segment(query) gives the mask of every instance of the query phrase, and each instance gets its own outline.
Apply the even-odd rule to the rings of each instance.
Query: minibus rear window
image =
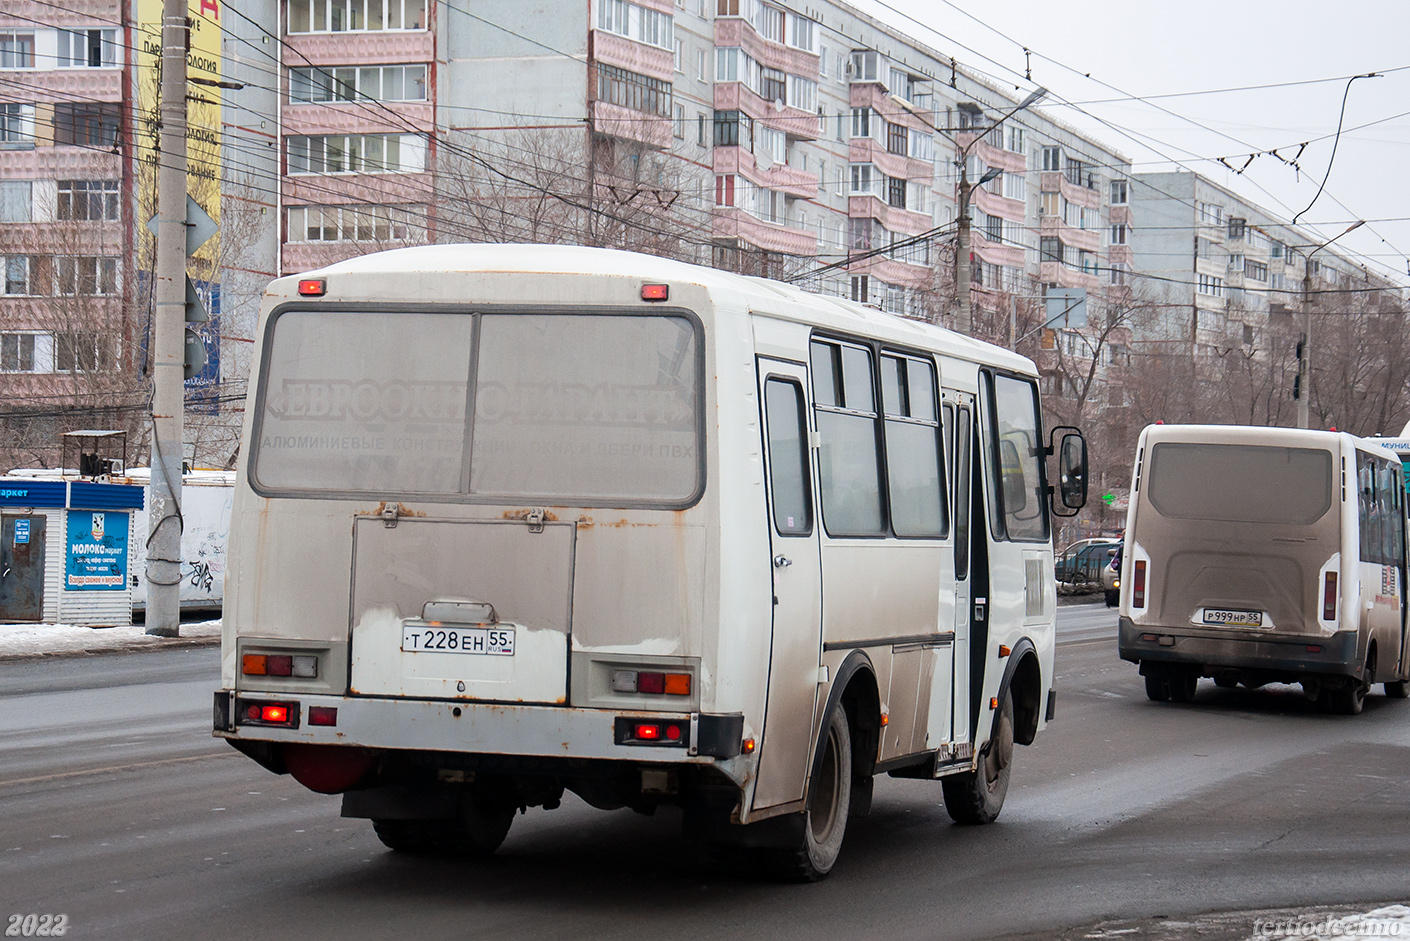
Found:
[[[688,506],[698,498],[702,478],[699,344],[695,322],[683,316],[510,313],[428,313],[294,309],[276,315],[267,341],[250,479],[259,492],[329,496],[426,494],[578,505]]]
[[[1321,449],[1250,445],[1162,442],[1153,447],[1146,487],[1147,498],[1161,515],[1170,518],[1307,525],[1320,519],[1332,505],[1332,453]]]

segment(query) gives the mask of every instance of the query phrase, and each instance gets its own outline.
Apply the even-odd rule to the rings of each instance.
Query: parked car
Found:
[[[1120,576],[1123,553],[1123,544],[1118,544],[1110,552],[1110,561],[1102,570],[1101,575],[1102,585],[1104,592],[1106,607],[1115,607],[1119,606],[1120,588]]]
[[[1090,587],[1094,589],[1101,584],[1101,570],[1109,561],[1108,550],[1114,550],[1118,544],[1108,539],[1089,539],[1074,543],[1065,550],[1055,563],[1055,580],[1070,587]]]

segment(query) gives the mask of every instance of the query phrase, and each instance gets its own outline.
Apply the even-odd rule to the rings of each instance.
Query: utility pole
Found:
[[[185,303],[186,299],[187,101],[188,0],[163,0],[162,61],[158,170],[158,226],[155,265],[154,308],[151,489],[150,526],[147,553],[148,598],[146,612],[146,634],[168,637],[179,636],[180,545],[182,529],[181,498],[184,420]]]
[[[1041,86],[1028,95],[1023,101],[988,128],[984,128],[964,147],[959,150],[957,161],[960,171],[957,229],[957,265],[956,274],[959,308],[955,330],[968,336],[973,330],[972,313],[971,280],[972,276],[970,199],[973,187],[989,181],[1001,174],[1002,170],[990,167],[975,185],[969,182],[967,172],[969,151],[978,141],[1012,117],[1046,96],[1047,90]]]
[[[1348,233],[1365,224],[1364,220],[1358,220],[1336,236],[1316,246],[1306,255],[1302,292],[1302,332],[1298,347],[1298,373],[1294,389],[1297,401],[1298,428],[1305,429],[1310,428],[1310,396],[1311,314],[1312,259],[1315,254]]]

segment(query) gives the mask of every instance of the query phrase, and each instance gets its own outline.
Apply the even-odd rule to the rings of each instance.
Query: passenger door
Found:
[[[946,419],[950,426],[946,430],[947,455],[951,472],[949,479],[953,512],[954,578],[955,588],[953,664],[967,665],[970,659],[973,609],[972,544],[974,525],[972,483],[974,395],[946,391]],[[952,694],[953,705],[951,742],[966,741],[969,737],[969,683],[964,680],[965,673],[956,676],[956,688]]]
[[[0,620],[37,622],[42,620],[46,535],[44,515],[28,516],[6,516],[0,519]]]
[[[818,530],[815,510],[807,372],[804,364],[759,358],[758,371],[764,437],[770,541],[769,563],[773,582],[773,610],[768,689],[754,806],[761,809],[801,799],[812,745],[821,653],[821,577]]]

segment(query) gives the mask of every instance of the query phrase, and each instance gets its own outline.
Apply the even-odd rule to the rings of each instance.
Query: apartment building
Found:
[[[92,0],[67,10],[27,0],[16,0],[0,9],[0,275],[0,413],[7,417],[5,451],[22,451],[57,443],[56,432],[61,412],[74,409],[96,418],[113,402],[125,402],[131,383],[111,379],[113,368],[124,361],[136,328],[127,246],[132,225],[132,167],[119,146],[130,129],[132,92],[122,0]]]
[[[1129,240],[1135,266],[1143,274],[1143,292],[1162,301],[1167,313],[1153,323],[1142,339],[1148,344],[1205,359],[1235,347],[1259,357],[1268,355],[1275,339],[1288,337],[1301,329],[1290,318],[1303,310],[1305,286],[1313,297],[1343,291],[1342,308],[1354,305],[1360,287],[1374,305],[1388,304],[1398,309],[1401,294],[1393,282],[1331,246],[1309,255],[1330,237],[1291,224],[1202,175],[1187,171],[1136,174],[1131,178],[1130,200],[1143,225],[1133,229]],[[1310,267],[1311,282],[1303,284]]]

